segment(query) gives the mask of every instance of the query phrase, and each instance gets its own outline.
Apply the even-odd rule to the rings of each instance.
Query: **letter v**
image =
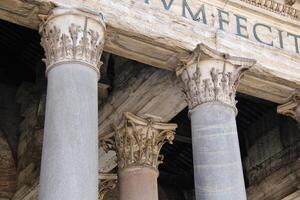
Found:
[[[170,0],[169,4],[166,3],[166,0],[161,0],[164,6],[165,10],[169,10],[170,9],[172,5],[174,0]]]

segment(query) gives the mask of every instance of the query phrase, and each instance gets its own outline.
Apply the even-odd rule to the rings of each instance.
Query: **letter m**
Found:
[[[201,21],[205,24],[207,24],[206,14],[205,13],[205,7],[203,3],[201,6],[196,13],[196,14],[193,13],[189,5],[188,6],[187,0],[183,0],[182,5],[182,15],[183,17],[187,17],[186,14],[186,10],[187,10],[194,21]],[[202,15],[201,18],[199,17],[200,13]]]

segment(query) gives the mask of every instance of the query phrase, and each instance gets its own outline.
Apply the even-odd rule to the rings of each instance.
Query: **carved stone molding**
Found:
[[[286,0],[284,4],[277,2],[274,0],[240,0],[242,1],[262,8],[268,10],[272,11],[272,12],[280,14],[284,16],[288,16],[292,18],[299,18],[299,10],[296,9],[291,6],[295,3],[295,0]]]
[[[97,16],[93,14],[74,9],[60,8],[56,8],[52,10],[51,14],[42,18],[43,21],[40,27],[40,34],[42,35],[41,44],[44,48],[46,57],[45,62],[47,66],[46,72],[61,63],[78,62],[95,69],[100,78],[99,70],[102,63],[100,60],[104,45],[105,25],[101,16]]]
[[[117,183],[117,175],[115,174],[108,174],[100,173],[100,182],[99,199],[97,200],[104,200],[106,193],[112,190],[116,187]]]
[[[296,0],[285,0],[285,4],[292,6],[296,3]]]
[[[131,113],[127,112],[124,115],[124,120],[122,124],[118,127],[114,126],[116,147],[117,148],[118,164],[119,170],[126,168],[132,167],[141,166],[153,168],[157,170],[158,165],[162,163],[163,157],[160,153],[161,148],[164,143],[168,142],[171,144],[174,139],[175,135],[176,124],[165,123],[157,122],[153,118],[143,119]]]
[[[299,122],[300,122],[300,106],[299,108],[300,100],[300,93],[295,93],[297,94],[294,94],[290,101],[285,104],[281,105],[277,107],[277,112],[280,114],[288,116],[293,118]]]
[[[184,91],[186,95],[186,97],[190,110],[201,104],[209,102],[221,102],[235,108],[236,102],[235,97],[238,84],[243,72],[255,64],[255,60],[229,56],[229,55],[218,52],[204,45],[200,44],[196,48],[190,55],[182,56],[180,65],[177,71],[177,75],[180,75],[184,83],[185,87]]]

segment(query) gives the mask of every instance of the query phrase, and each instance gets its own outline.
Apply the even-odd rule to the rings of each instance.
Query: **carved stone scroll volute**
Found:
[[[300,93],[295,93],[297,94],[294,94],[290,101],[284,104],[277,107],[277,112],[280,114],[285,115],[291,117],[299,122],[300,122],[300,106],[299,108],[300,102]]]

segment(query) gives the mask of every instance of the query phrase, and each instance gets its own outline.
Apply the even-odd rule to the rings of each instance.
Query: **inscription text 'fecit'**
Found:
[[[195,0],[139,0],[150,6],[158,6],[164,10],[168,12],[175,13],[182,16],[182,17],[187,18],[208,26],[213,27],[218,30],[234,34],[240,37],[251,40],[266,46],[282,49],[299,54],[300,52],[300,48],[299,44],[300,40],[300,35],[294,32],[290,31],[281,30],[280,27],[276,27],[271,25],[267,22],[261,21],[228,11],[224,8],[220,8],[210,4]],[[276,13],[283,17],[292,18],[290,15],[286,14]]]

